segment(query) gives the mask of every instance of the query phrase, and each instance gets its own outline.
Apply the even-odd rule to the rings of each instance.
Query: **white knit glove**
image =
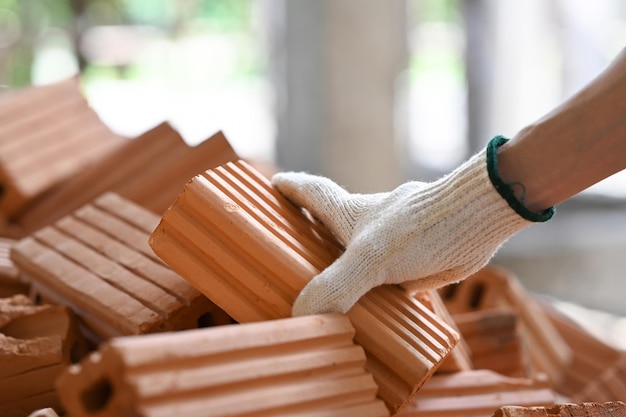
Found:
[[[371,288],[384,284],[397,284],[411,281],[411,288],[418,290],[434,289],[466,278],[484,266],[504,242],[515,233],[535,222],[551,219],[554,208],[538,214],[528,211],[514,196],[511,188],[500,180],[497,171],[497,147],[508,140],[498,135],[487,147],[448,175],[432,183],[408,182],[388,193],[372,194],[351,194],[328,178],[301,173],[277,173],[272,178],[273,185],[292,202],[306,209],[329,228],[345,246],[345,252],[332,264],[309,282],[301,292],[294,304],[292,314],[296,316],[336,311],[345,313]]]

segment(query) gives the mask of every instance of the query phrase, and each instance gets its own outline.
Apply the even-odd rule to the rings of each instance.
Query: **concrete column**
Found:
[[[396,82],[407,63],[406,30],[406,5],[404,0],[361,0],[323,1],[289,0],[281,2],[272,2],[273,14],[273,61],[277,92],[277,165],[284,169],[312,172],[328,176],[355,192],[387,191],[401,182],[401,166],[396,144],[395,114]]]

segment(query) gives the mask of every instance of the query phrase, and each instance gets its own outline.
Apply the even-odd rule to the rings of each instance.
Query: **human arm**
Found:
[[[346,246],[344,254],[304,287],[294,305],[294,316],[331,311],[346,311],[369,289],[381,284],[413,282],[412,288],[421,289],[435,288],[464,279],[485,265],[505,240],[535,222],[551,219],[554,206],[626,166],[626,56],[622,52],[610,67],[576,95],[539,120],[523,130],[510,141],[500,137],[494,138],[485,149],[473,156],[451,173],[432,183],[408,182],[388,193],[366,195],[352,194],[328,179],[301,173],[279,173],[272,178],[274,186],[297,205],[305,208],[330,228]]]
[[[498,170],[503,181],[513,186],[516,196],[529,210],[538,212],[568,199],[609,176],[626,168],[626,49],[622,51],[606,69],[579,92],[539,120],[520,131],[513,139],[498,149]]]

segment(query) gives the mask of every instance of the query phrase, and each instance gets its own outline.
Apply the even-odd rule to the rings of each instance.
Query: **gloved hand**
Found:
[[[407,182],[390,192],[374,194],[351,194],[328,178],[301,173],[277,173],[272,178],[272,183],[281,193],[298,206],[305,208],[335,234],[345,246],[345,251],[337,260],[309,282],[301,292],[294,304],[292,314],[296,316],[337,311],[345,313],[371,288],[384,284],[397,284],[411,281],[411,288],[418,290],[434,289],[464,279],[484,266],[504,242],[514,234],[534,222],[550,220],[554,212],[554,207],[539,214],[528,211],[515,197],[511,188],[500,180],[497,171],[497,147],[506,142],[506,138],[498,136],[491,141],[485,150],[479,152],[451,173],[433,183]]]

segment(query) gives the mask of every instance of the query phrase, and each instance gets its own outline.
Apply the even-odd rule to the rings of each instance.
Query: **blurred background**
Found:
[[[169,121],[192,146],[221,129],[240,156],[265,161],[280,169],[307,171],[329,176],[354,192],[386,191],[409,179],[432,180],[450,171],[497,134],[510,136],[543,115],[594,78],[626,44],[626,3],[618,0],[319,0],[0,0],[0,81],[7,91],[77,76],[92,107],[113,130],[133,138],[163,121]],[[511,269],[532,292],[564,302],[573,313],[584,308],[586,318],[613,340],[626,346],[626,173],[619,173],[560,206],[553,221],[530,228],[509,240],[493,261]]]

